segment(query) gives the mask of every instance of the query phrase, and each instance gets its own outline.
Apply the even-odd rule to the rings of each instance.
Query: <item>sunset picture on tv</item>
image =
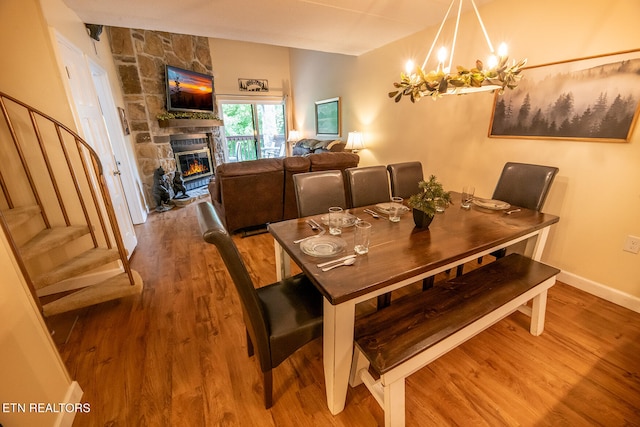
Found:
[[[178,68],[171,66],[166,66],[167,90],[167,111],[195,111],[214,112],[213,99],[213,80],[212,76]]]

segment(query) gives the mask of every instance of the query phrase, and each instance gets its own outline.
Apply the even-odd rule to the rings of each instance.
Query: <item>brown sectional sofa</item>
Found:
[[[292,157],[263,159],[218,165],[209,186],[212,202],[230,232],[297,217],[297,207],[293,179],[294,174],[312,171],[331,170],[343,170],[350,167],[356,167],[359,162],[359,155],[349,152],[326,152]]]

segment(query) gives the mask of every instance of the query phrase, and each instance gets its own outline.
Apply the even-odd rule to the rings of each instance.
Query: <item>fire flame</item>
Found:
[[[209,171],[208,167],[197,159],[195,159],[190,165],[189,169],[183,172],[184,177],[192,175],[201,173],[205,173]]]

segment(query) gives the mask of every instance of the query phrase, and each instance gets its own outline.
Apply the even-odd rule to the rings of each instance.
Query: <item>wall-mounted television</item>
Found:
[[[213,90],[213,77],[208,75],[168,65],[166,65],[166,73],[167,111],[200,112],[214,113]]]

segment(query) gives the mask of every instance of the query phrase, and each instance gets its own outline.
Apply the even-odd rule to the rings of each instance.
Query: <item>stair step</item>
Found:
[[[29,206],[19,207],[2,211],[2,214],[9,228],[13,230],[23,224],[36,215],[40,214],[40,209],[38,205],[31,205]]]
[[[108,301],[141,293],[143,286],[143,281],[138,272],[132,270],[132,274],[134,278],[134,285],[130,284],[127,273],[122,273],[95,285],[89,286],[73,293],[51,302],[42,306],[44,315],[46,317],[82,308]]]
[[[21,247],[20,250],[23,259],[27,260],[56,248],[89,233],[89,228],[86,226],[70,226],[66,227],[57,227],[49,229],[45,229]]]
[[[33,283],[36,289],[40,289],[47,286],[57,283],[69,278],[81,275],[94,269],[110,263],[119,259],[119,254],[118,250],[114,249],[94,248],[76,257],[65,263],[58,266],[54,269],[38,276],[33,279]]]

